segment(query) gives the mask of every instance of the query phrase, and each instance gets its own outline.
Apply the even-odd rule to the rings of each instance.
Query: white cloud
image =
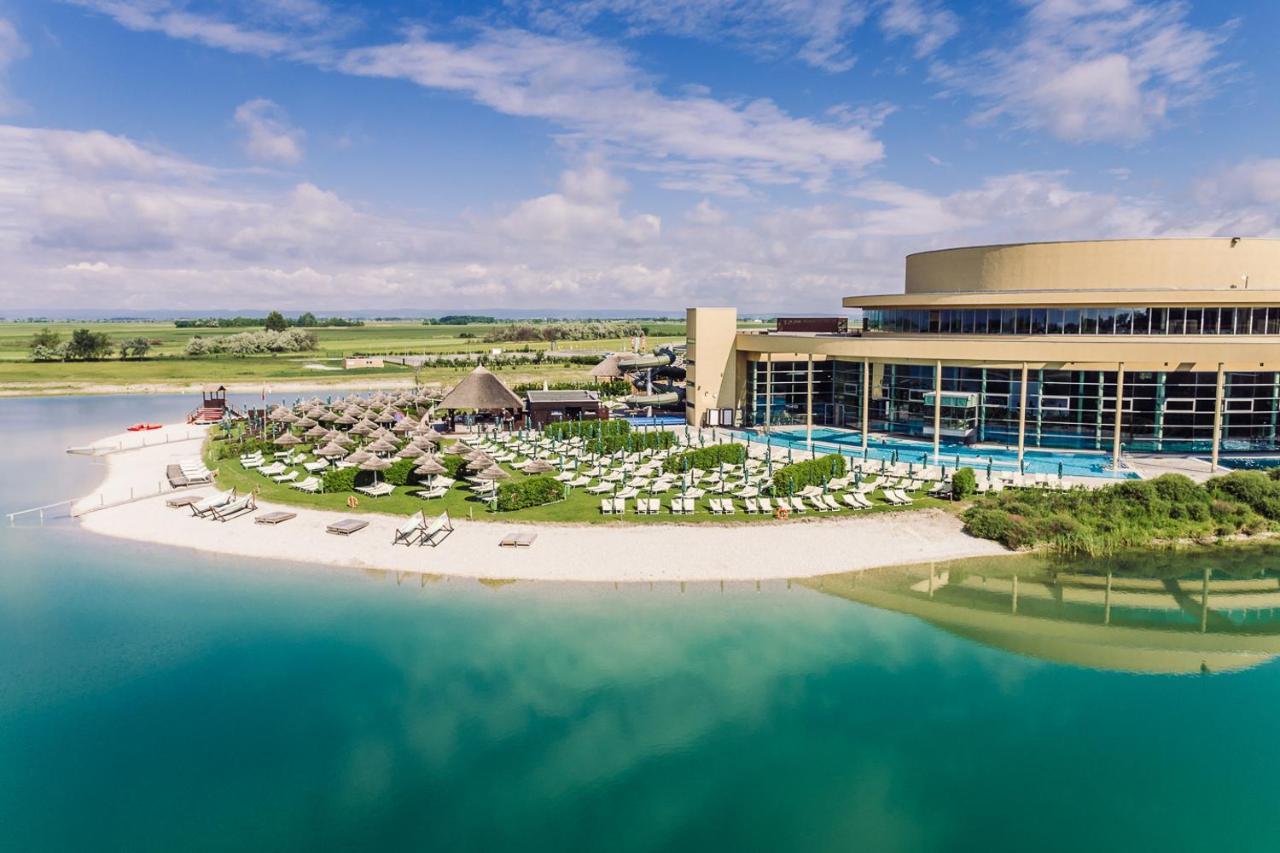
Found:
[[[887,0],[880,12],[879,24],[886,34],[895,37],[909,37],[915,40],[914,54],[918,57],[924,57],[933,53],[956,35],[960,28],[958,16],[934,0]]]
[[[1160,0],[1020,0],[1027,9],[1025,20],[1011,45],[989,49],[968,62],[934,65],[935,78],[979,97],[985,105],[973,118],[980,122],[1003,118],[1018,126],[1042,130],[1069,142],[1134,142],[1169,121],[1171,114],[1207,98],[1216,82],[1228,70],[1217,55],[1226,35],[1195,28],[1187,22],[1189,8],[1185,3]]]
[[[257,162],[295,165],[303,159],[304,131],[290,125],[286,113],[276,103],[264,98],[256,98],[239,105],[234,114],[235,123],[245,132],[244,148],[249,157]]]
[[[342,70],[358,75],[412,80],[423,87],[461,93],[504,114],[545,119],[559,123],[570,133],[569,141],[608,151],[614,161],[668,175],[667,186],[697,186],[709,192],[743,193],[747,184],[801,184],[810,189],[823,188],[832,177],[853,175],[883,157],[883,147],[870,130],[871,114],[850,113],[823,121],[791,116],[769,99],[727,102],[699,92],[667,96],[618,49],[592,40],[571,40],[516,30],[486,30],[469,45],[430,40],[419,30],[403,42],[351,50],[338,65]]]
[[[728,219],[726,213],[712,204],[709,200],[704,198],[686,214],[686,219],[693,224],[707,226],[720,226]]]

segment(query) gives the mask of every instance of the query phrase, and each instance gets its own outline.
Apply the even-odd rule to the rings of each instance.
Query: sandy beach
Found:
[[[324,532],[327,525],[346,515],[307,508],[260,505],[259,513],[285,508],[298,517],[277,526],[257,524],[248,515],[225,523],[195,518],[189,510],[166,507],[167,493],[85,513],[80,520],[85,529],[106,536],[243,557],[478,578],[558,581],[758,580],[805,577],[891,565],[1009,553],[997,544],[967,536],[956,518],[936,510],[799,520],[775,524],[555,525],[520,522],[454,520],[455,531],[436,547],[392,545],[394,529],[404,519],[372,513],[358,515],[370,526],[346,538]],[[149,445],[105,455],[107,476],[97,489],[77,503],[78,512],[145,494],[155,495],[167,464],[199,455],[203,436],[188,437],[187,425],[176,425],[146,436]],[[530,548],[499,548],[498,541],[516,529],[538,534]],[[114,447],[138,434],[102,438],[94,445]],[[211,495],[216,489],[204,486],[190,493]]]

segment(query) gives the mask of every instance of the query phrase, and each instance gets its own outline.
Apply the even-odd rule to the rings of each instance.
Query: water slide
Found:
[[[682,384],[686,374],[685,368],[676,364],[678,355],[673,347],[661,347],[652,354],[624,354],[616,357],[618,367],[636,387],[639,393],[627,396],[624,401],[627,405],[635,407],[672,407],[682,404],[685,390]],[[665,382],[653,382],[654,374],[675,381]]]

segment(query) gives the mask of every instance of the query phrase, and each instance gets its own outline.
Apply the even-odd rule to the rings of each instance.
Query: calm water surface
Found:
[[[626,850],[1275,850],[1280,670],[1272,659],[1272,589],[1280,559],[1273,549],[1238,557],[1195,556],[1086,567],[1117,572],[1112,588],[1039,563],[969,564],[791,584],[590,586],[523,583],[495,586],[209,557],[100,539],[58,522],[0,530],[0,848],[8,850],[295,850],[442,849]],[[189,399],[154,397],[0,402],[0,510],[69,497],[90,487],[101,469],[61,451],[137,420],[171,418],[191,408]],[[1195,585],[1210,568],[1209,609]]]

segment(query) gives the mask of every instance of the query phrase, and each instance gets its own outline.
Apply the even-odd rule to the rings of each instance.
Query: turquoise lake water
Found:
[[[517,583],[501,586],[279,564],[260,564],[95,538],[57,521],[0,530],[0,849],[25,851],[414,850],[1274,850],[1280,668],[1272,659],[1280,550],[1133,559],[1053,570],[1119,574],[1106,600],[1093,578],[1046,583],[1047,567],[1034,561],[900,570],[807,583],[607,585]],[[177,417],[191,406],[183,398],[0,400],[0,509],[9,510],[84,492],[100,473],[93,461],[61,451],[135,421]],[[1208,568],[1211,594],[1205,609],[1195,591]]]

